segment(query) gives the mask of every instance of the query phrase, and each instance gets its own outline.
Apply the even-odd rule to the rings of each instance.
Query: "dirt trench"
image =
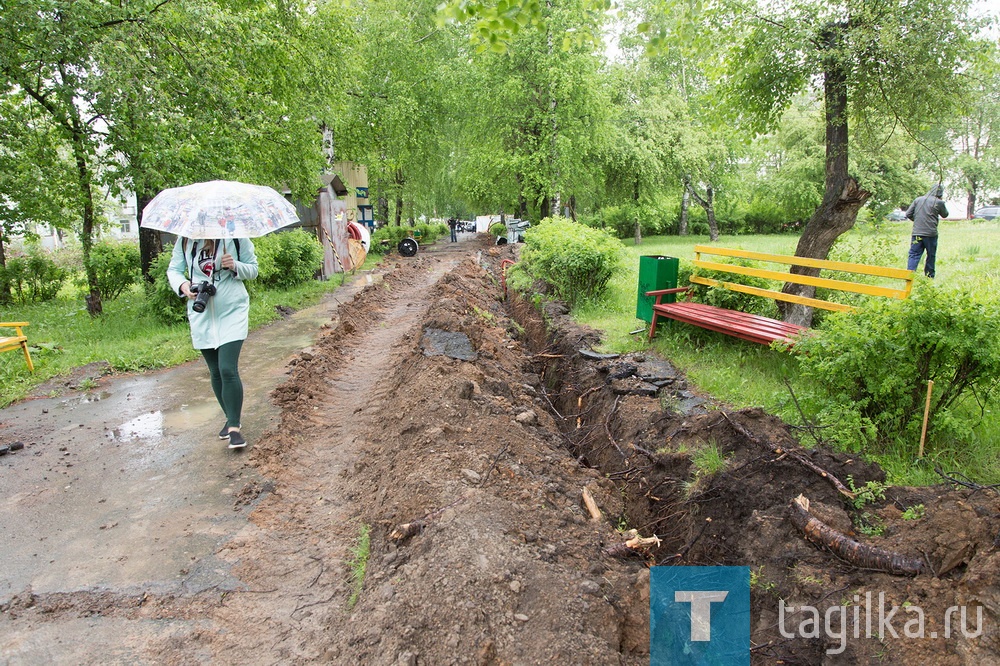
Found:
[[[315,348],[305,351],[274,398],[283,408],[282,427],[253,451],[252,460],[275,485],[259,502],[246,535],[228,547],[248,590],[227,596],[215,615],[223,630],[208,636],[206,649],[228,661],[314,661],[374,664],[639,664],[648,662],[649,565],[750,565],[752,574],[752,660],[754,664],[998,664],[996,569],[1000,505],[994,493],[972,488],[891,488],[883,498],[856,509],[831,482],[832,477],[860,486],[885,481],[881,470],[848,455],[800,449],[787,425],[758,410],[733,410],[695,392],[668,362],[646,353],[608,359],[588,353],[599,336],[573,323],[557,303],[538,309],[503,292],[499,263],[515,250],[483,247],[477,258],[453,266],[431,255],[400,263],[346,307]],[[926,570],[915,578],[866,570],[808,542],[789,520],[790,501],[801,494],[811,501],[811,513],[847,536],[922,560]],[[778,604],[814,606],[822,616],[831,606],[856,607],[882,592],[887,604],[903,607],[893,635],[861,631],[841,641],[812,634],[799,616],[779,627]],[[944,636],[941,618],[956,604],[984,611],[978,630]],[[612,557],[628,527],[661,540],[659,548]],[[362,584],[352,581],[350,559],[363,530],[369,530],[370,550]],[[911,606],[922,608],[929,638],[909,639],[901,635]],[[711,474],[698,463],[698,452],[711,446],[725,463]],[[582,499],[586,488],[603,516],[593,521]],[[904,520],[904,510],[923,506],[919,520]],[[863,525],[877,525],[880,536],[859,534]],[[246,624],[266,628],[247,636]]]

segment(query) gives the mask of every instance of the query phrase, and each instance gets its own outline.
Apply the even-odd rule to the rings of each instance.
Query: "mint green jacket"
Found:
[[[172,257],[166,274],[173,290],[188,301],[187,312],[194,349],[216,349],[229,342],[247,339],[249,323],[249,297],[243,281],[258,277],[258,265],[253,244],[248,238],[240,239],[238,254],[234,239],[223,240],[216,256],[220,259],[225,250],[235,258],[235,271],[219,268],[215,272],[216,295],[209,297],[205,311],[199,314],[192,309],[193,301],[180,292],[181,285],[189,279],[195,286],[204,281],[212,282],[212,278],[202,272],[196,259],[204,241],[179,238],[174,246]]]

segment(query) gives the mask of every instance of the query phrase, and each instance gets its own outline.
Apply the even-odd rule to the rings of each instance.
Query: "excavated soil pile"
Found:
[[[476,261],[457,254],[425,252],[390,266],[383,280],[343,306],[314,347],[301,353],[273,398],[283,407],[281,425],[252,449],[250,459],[268,482],[246,487],[236,502],[256,502],[249,526],[221,552],[244,584],[205,615],[206,631],[182,646],[162,646],[179,660],[214,658],[227,663],[476,664],[640,664],[648,661],[649,565],[750,565],[752,570],[754,664],[996,664],[1000,510],[995,493],[974,487],[897,488],[857,509],[833,483],[850,479],[856,489],[885,479],[879,469],[843,454],[799,449],[785,424],[756,410],[732,411],[693,391],[669,363],[645,354],[609,358],[590,352],[598,336],[573,324],[556,304],[539,313],[525,302],[505,297],[498,266],[515,251],[483,246]],[[792,615],[779,624],[779,603],[814,606],[822,619],[830,606],[856,608],[881,591],[887,605],[901,606],[891,627],[900,636],[869,637],[864,625],[837,654],[838,645]],[[872,558],[852,563],[808,541],[792,521],[792,500],[809,498],[809,515],[848,537],[884,548],[920,571],[904,576],[871,570]],[[926,636],[937,631],[939,638],[906,639],[902,631],[915,606],[923,610]],[[959,616],[951,616],[952,636],[943,638],[946,608],[968,605],[968,632],[958,632]],[[634,542],[626,538],[655,536],[661,544]],[[860,524],[882,536],[858,536]],[[983,609],[980,636],[975,634],[978,607]]]

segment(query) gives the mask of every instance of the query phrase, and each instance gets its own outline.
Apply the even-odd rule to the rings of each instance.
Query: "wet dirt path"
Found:
[[[255,532],[247,520],[257,496],[267,497],[275,482],[262,476],[246,455],[235,454],[216,438],[218,409],[214,402],[196,396],[212,395],[200,361],[165,371],[102,381],[96,390],[71,396],[27,401],[0,411],[2,439],[25,441],[26,449],[4,458],[0,470],[0,550],[4,555],[0,584],[0,663],[164,663],[173,654],[184,662],[206,658],[197,648],[177,650],[199,634],[213,632],[205,609],[217,607],[228,591],[247,587],[232,570],[239,561],[225,545]],[[267,394],[284,380],[289,359],[314,342],[321,326],[330,322],[338,307],[373,281],[364,274],[317,305],[251,334],[240,367],[248,388],[243,427],[253,446],[278,425],[279,411]],[[331,390],[330,408],[316,414],[324,434],[309,446],[302,447],[288,468],[310,470],[328,443],[351,438],[350,420],[343,417],[360,407],[382,369],[364,362]],[[385,352],[370,356],[378,363],[390,363],[395,341],[420,307],[419,294],[454,263],[444,259],[427,273],[425,285],[414,285],[413,298],[388,312],[386,324],[368,342]],[[346,464],[347,458],[338,450],[337,461],[324,463],[332,470]],[[462,243],[443,252],[457,256],[470,250]],[[315,487],[300,489],[311,496]]]

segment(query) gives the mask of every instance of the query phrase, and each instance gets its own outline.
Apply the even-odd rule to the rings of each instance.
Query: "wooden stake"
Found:
[[[598,521],[602,519],[602,515],[590,490],[585,486],[582,491],[583,499],[585,505],[593,521]]]
[[[924,447],[928,423],[930,404],[931,406],[931,397],[933,385],[934,384],[933,380],[928,380],[927,392],[924,416],[923,417],[922,431],[919,446],[919,452],[918,457],[921,458],[924,456]]]

